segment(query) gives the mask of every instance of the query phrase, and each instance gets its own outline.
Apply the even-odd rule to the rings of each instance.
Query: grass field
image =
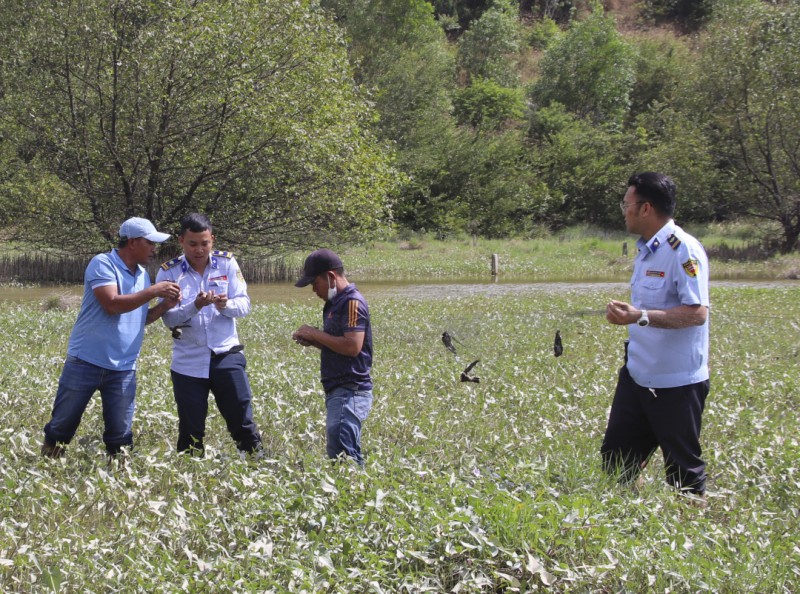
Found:
[[[261,304],[240,324],[254,396],[254,411],[271,456],[258,462],[241,462],[216,410],[210,415],[206,459],[187,459],[173,454],[177,423],[169,378],[170,339],[160,323],[149,327],[140,363],[135,452],[124,466],[108,466],[103,453],[99,399],[94,398],[66,458],[54,461],[37,456],[42,426],[47,421],[75,311],[42,310],[29,304],[0,304],[0,325],[5,345],[0,382],[0,592],[656,592],[791,593],[800,588],[800,474],[799,305],[797,288],[712,288],[712,390],[704,418],[704,454],[709,466],[709,506],[703,510],[685,503],[664,485],[660,458],[647,467],[645,485],[638,493],[618,486],[600,472],[598,454],[626,332],[587,312],[615,295],[577,289],[555,293],[534,289],[523,295],[371,299],[375,344],[375,405],[365,427],[366,470],[331,465],[324,458],[324,406],[318,382],[318,355],[291,342],[289,333],[302,322],[317,323],[320,303]],[[460,384],[459,371],[474,356],[481,384]],[[460,339],[458,359],[443,348],[439,337],[446,328]],[[555,360],[550,349],[556,328],[564,337],[565,355]]]
[[[568,229],[536,239],[494,240],[462,238],[439,241],[427,236],[383,242],[343,250],[342,255],[347,269],[361,278],[377,280],[435,278],[445,279],[486,278],[491,272],[491,256],[498,255],[500,278],[507,279],[583,282],[609,280],[629,280],[632,260],[636,250],[635,237],[623,232],[610,232],[581,227]],[[730,224],[724,227],[708,225],[691,230],[709,250],[728,248],[727,252],[738,249],[749,254],[747,258],[714,259],[711,268],[712,279],[800,279],[800,257],[797,253],[764,258],[748,253],[745,248],[752,245],[756,231],[751,227]],[[295,254],[294,258],[299,268],[305,254]],[[628,257],[623,256],[623,243],[627,243]]]

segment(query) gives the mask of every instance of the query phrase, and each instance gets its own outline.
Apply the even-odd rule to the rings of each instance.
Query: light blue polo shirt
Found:
[[[133,311],[121,314],[108,314],[94,296],[94,289],[115,284],[119,295],[132,294],[151,286],[149,275],[143,267],[139,266],[132,273],[115,249],[110,252],[97,255],[90,262],[86,269],[84,277],[84,292],[80,312],[69,339],[68,354],[103,368],[119,371],[134,370],[142,344],[149,304],[145,304]]]
[[[631,302],[638,309],[650,309],[663,310],[682,305],[695,305],[710,306],[708,260],[704,249],[700,243],[671,220],[646,243],[641,237],[637,242],[638,251],[631,281]],[[636,383],[647,388],[676,387],[696,383],[708,379],[709,321],[708,317],[703,325],[677,329],[665,329],[629,324],[628,370]]]

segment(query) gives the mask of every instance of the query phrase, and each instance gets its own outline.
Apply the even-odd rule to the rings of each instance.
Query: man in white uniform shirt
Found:
[[[209,391],[213,393],[217,406],[238,449],[243,454],[262,451],[261,437],[252,414],[252,395],[246,370],[246,362],[236,329],[236,318],[248,315],[251,307],[246,284],[236,261],[231,253],[213,250],[214,238],[210,221],[204,214],[192,213],[182,218],[179,241],[185,254],[162,264],[156,280],[172,280],[181,287],[181,302],[163,315],[163,322],[173,331],[172,383],[179,419],[178,451],[203,454]]]
[[[627,230],[640,235],[631,282],[631,304],[613,300],[607,305],[606,317],[611,324],[628,326],[629,340],[625,363],[621,370],[601,449],[604,468],[610,473],[620,472],[622,482],[629,482],[637,477],[657,448],[662,450],[668,483],[683,493],[703,497],[706,489],[706,468],[699,441],[702,415],[709,390],[709,270],[707,256],[701,244],[675,224],[672,218],[675,208],[675,186],[670,178],[660,173],[646,172],[631,176],[621,206]]]

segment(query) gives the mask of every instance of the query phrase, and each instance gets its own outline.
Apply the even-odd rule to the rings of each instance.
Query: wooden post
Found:
[[[496,254],[492,254],[491,259],[491,272],[492,276],[497,276],[499,272],[499,266],[498,255]]]
[[[628,254],[628,246],[627,242],[623,242],[622,247],[622,256],[627,256]]]

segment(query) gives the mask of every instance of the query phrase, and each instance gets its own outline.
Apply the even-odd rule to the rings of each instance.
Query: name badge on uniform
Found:
[[[221,275],[213,278],[209,278],[209,286],[217,287],[225,289],[228,285],[228,279],[227,275]]]
[[[647,270],[646,272],[646,276],[648,277],[652,277],[661,278],[665,277],[665,272],[661,271],[653,270]]]

